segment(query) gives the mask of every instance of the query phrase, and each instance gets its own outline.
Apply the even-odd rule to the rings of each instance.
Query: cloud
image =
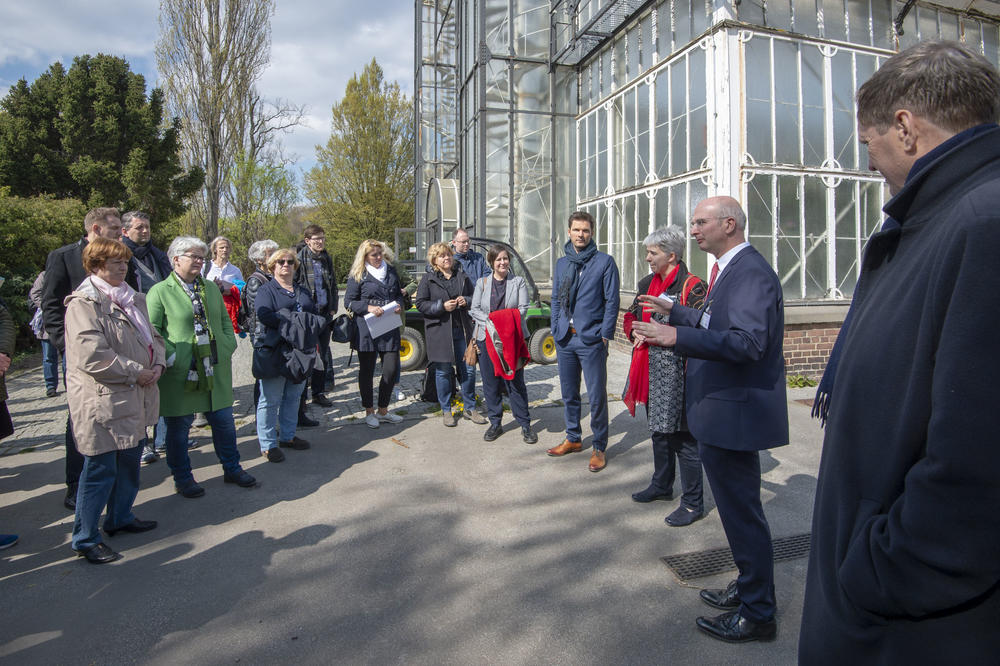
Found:
[[[325,142],[329,135],[332,105],[342,97],[348,80],[374,57],[384,69],[387,80],[396,80],[407,95],[413,95],[414,7],[412,0],[381,0],[377,2],[357,2],[353,0],[278,0],[272,23],[271,62],[258,84],[265,99],[281,99],[307,108],[307,115],[302,125],[281,138],[287,152],[299,156],[298,167],[307,170],[315,163],[314,146]],[[95,0],[88,2],[57,0],[44,2],[7,2],[0,31],[0,91],[4,91],[22,77],[31,82],[57,60],[68,66],[76,55],[106,53],[120,56],[128,60],[133,70],[144,75],[150,88],[158,83],[154,51],[159,32],[158,3],[121,0]]]

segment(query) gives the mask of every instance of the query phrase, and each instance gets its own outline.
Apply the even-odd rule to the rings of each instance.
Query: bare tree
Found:
[[[160,7],[160,38],[156,47],[157,61],[172,112],[182,118],[187,162],[192,166],[199,166],[205,171],[205,181],[201,196],[192,208],[207,236],[216,236],[224,196],[236,159],[262,158],[278,133],[300,122],[303,110],[286,103],[268,104],[258,93],[256,84],[268,64],[270,55],[270,19],[274,12],[275,0],[162,0]],[[228,202],[236,202],[240,197],[227,197]]]

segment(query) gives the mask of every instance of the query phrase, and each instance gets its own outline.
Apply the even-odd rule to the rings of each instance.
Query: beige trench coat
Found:
[[[65,320],[67,401],[78,450],[83,455],[92,456],[137,446],[145,434],[145,427],[157,423],[159,412],[159,391],[156,383],[143,387],[136,384],[140,371],[157,364],[164,365],[164,341],[152,325],[153,347],[152,359],[147,345],[124,311],[113,303],[92,284],[88,278],[65,300],[66,310]],[[148,318],[145,296],[140,293],[135,295],[135,306]]]

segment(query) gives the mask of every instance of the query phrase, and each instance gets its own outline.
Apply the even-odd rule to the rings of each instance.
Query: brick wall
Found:
[[[818,380],[822,375],[831,350],[840,328],[837,324],[786,324],[783,349],[786,363],[786,375],[802,375]],[[624,312],[620,312],[616,326],[614,343],[621,345],[620,349],[627,350],[631,347],[623,331],[622,326]]]

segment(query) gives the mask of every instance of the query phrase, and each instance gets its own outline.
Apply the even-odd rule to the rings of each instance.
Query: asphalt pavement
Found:
[[[125,557],[110,565],[92,566],[70,551],[73,515],[63,508],[65,398],[45,398],[40,366],[16,369],[7,380],[16,434],[0,443],[0,532],[20,534],[20,544],[0,553],[0,663],[197,664],[795,664],[806,558],[776,563],[779,635],[775,642],[729,646],[698,632],[694,618],[718,613],[698,600],[699,587],[725,587],[733,571],[682,582],[659,558],[727,546],[706,482],[706,518],[686,528],[670,528],[662,522],[678,501],[635,504],[629,494],[647,486],[653,463],[645,418],[631,418],[619,397],[627,371],[628,351],[614,348],[609,358],[611,436],[606,470],[589,473],[587,452],[550,459],[544,451],[564,438],[556,366],[529,366],[525,372],[538,444],[526,445],[508,412],[505,434],[493,443],[483,442],[484,427],[463,419],[456,428],[445,428],[435,407],[417,400],[423,371],[403,373],[400,398],[390,408],[405,417],[401,424],[367,428],[357,389],[357,364],[344,345],[335,345],[334,408],[309,407],[321,426],[297,433],[313,443],[309,451],[289,451],[284,464],[267,463],[258,453],[251,409],[248,344],[243,340],[235,362],[237,427],[243,464],[261,483],[249,490],[225,484],[207,430],[192,430],[202,445],[191,451],[195,476],[208,492],[193,501],[175,494],[165,460],[144,467],[135,515],[160,522],[156,530],[104,539]],[[790,445],[762,453],[762,497],[774,538],[808,533],[822,434],[804,403],[813,389],[789,390]],[[591,440],[585,412],[585,452]]]

